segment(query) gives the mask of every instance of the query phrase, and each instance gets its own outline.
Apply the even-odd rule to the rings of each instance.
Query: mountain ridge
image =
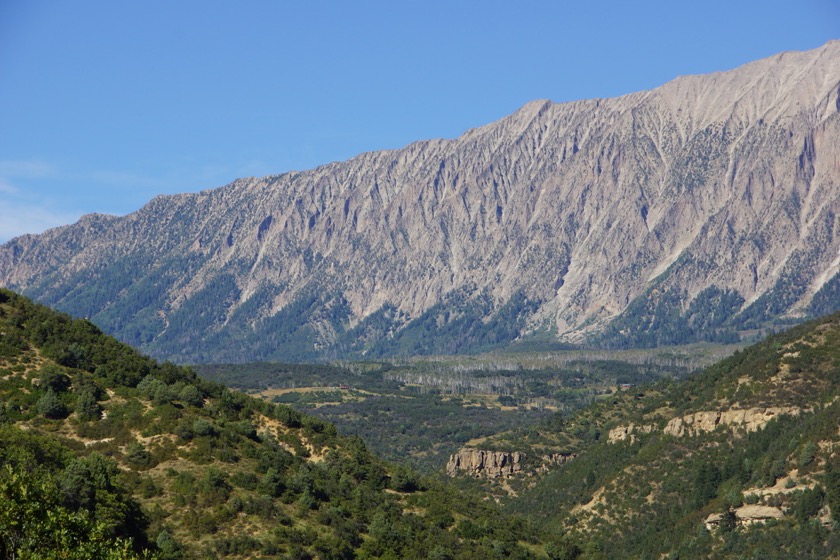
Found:
[[[650,345],[679,342],[675,325],[689,324],[690,340],[732,340],[736,331],[763,327],[780,318],[812,316],[812,302],[840,287],[840,178],[840,83],[840,42],[833,41],[814,51],[784,53],[724,72],[677,78],[658,88],[614,98],[567,102],[532,101],[500,121],[466,131],[459,139],[419,141],[397,150],[370,152],[302,172],[238,180],[218,189],[155,198],[141,210],[124,217],[86,216],[74,225],[12,240],[0,247],[0,283],[74,314],[91,318],[106,330],[156,356],[182,361],[240,361],[246,358],[217,346],[241,342],[250,359],[281,356],[302,359],[333,356],[472,351],[536,334],[553,340],[621,345]],[[460,320],[467,332],[439,342],[430,331]]]

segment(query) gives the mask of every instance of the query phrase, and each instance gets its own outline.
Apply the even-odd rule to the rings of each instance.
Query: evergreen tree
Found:
[[[48,389],[46,393],[37,401],[37,409],[40,414],[49,419],[64,419],[68,414],[68,410],[66,406],[52,389]]]

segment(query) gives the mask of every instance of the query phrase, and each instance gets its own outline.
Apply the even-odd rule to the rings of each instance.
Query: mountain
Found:
[[[159,197],[128,217],[89,215],[72,225],[14,239],[0,247],[0,283],[77,316],[87,317],[107,331],[153,355],[181,362],[203,362],[471,352],[511,343],[588,342],[610,347],[659,345],[697,340],[734,341],[742,333],[835,310],[840,298],[840,44],[836,40],[810,52],[787,52],[726,72],[678,78],[658,88],[615,98],[558,103],[535,101],[495,123],[469,131],[457,139],[418,142],[398,150],[367,153],[308,171],[239,180],[214,191]]]
[[[541,425],[484,439],[479,448],[465,449],[453,456],[448,469],[454,475],[491,479],[482,484],[501,499],[507,510],[524,514],[547,529],[567,534],[588,559],[617,558],[704,558],[821,559],[840,558],[840,326],[840,312],[796,327],[739,352],[687,380],[635,387],[612,394],[587,409],[570,414],[559,414]],[[560,456],[559,464],[552,465],[550,459]]]
[[[358,558],[545,558],[545,546],[563,546],[563,538],[538,533],[478,495],[420,477],[404,467],[387,464],[369,452],[360,439],[338,436],[333,425],[283,406],[266,403],[198,378],[191,369],[158,363],[103,334],[88,321],[71,319],[6,290],[0,290],[0,554],[4,558],[128,559],[253,558],[341,559]]]

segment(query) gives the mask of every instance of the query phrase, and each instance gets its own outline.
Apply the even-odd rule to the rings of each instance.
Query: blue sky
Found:
[[[366,151],[401,147],[415,140],[456,137],[468,129],[495,121],[533,99],[549,98],[557,102],[596,97],[610,97],[657,86],[677,76],[724,70],[783,51],[813,49],[840,35],[840,4],[837,0],[664,2],[660,1],[417,1],[295,2],[254,0],[243,2],[198,1],[0,0],[0,240],[70,222],[91,211],[126,215],[158,194],[195,191],[221,186],[238,177],[307,169]]]

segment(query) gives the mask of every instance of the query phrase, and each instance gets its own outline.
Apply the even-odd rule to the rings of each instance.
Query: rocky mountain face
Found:
[[[607,346],[652,345],[702,339],[732,340],[736,331],[766,325],[767,321],[826,313],[839,306],[840,279],[840,41],[812,51],[785,53],[726,72],[678,78],[659,88],[615,98],[559,103],[536,100],[506,118],[453,139],[418,142],[399,150],[367,153],[308,171],[238,180],[224,187],[193,194],[159,197],[125,218],[90,214],[73,225],[15,239],[0,247],[0,283],[74,314],[89,317],[106,330],[154,355],[180,361],[237,361],[260,358],[303,359],[335,356],[462,352],[490,348],[532,335],[541,341],[596,341]]]

